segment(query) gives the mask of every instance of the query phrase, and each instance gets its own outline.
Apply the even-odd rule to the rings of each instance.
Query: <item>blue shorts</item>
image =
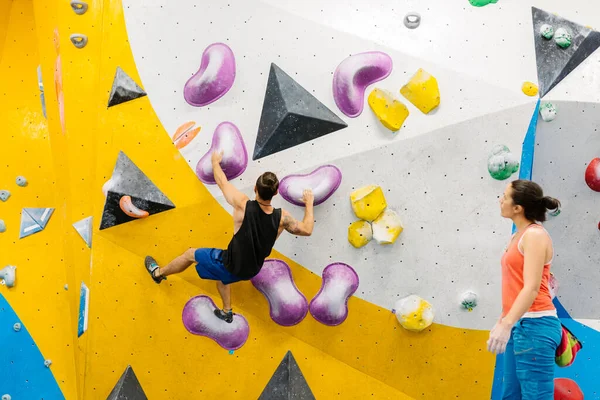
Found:
[[[222,261],[223,250],[214,248],[198,248],[195,252],[195,261],[197,262],[196,269],[199,276],[204,279],[220,281],[224,284],[228,284],[240,281],[242,279],[230,273],[225,267]]]

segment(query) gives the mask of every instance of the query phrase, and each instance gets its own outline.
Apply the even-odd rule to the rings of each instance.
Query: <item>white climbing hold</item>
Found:
[[[16,267],[14,266],[9,265],[0,270],[0,284],[5,285],[8,287],[13,287],[15,283],[16,275]]]
[[[411,295],[399,300],[395,304],[396,316],[401,325],[406,329],[410,331],[419,332],[427,328],[432,324],[434,317],[434,312],[431,304],[417,295]]]
[[[0,200],[4,202],[6,202],[11,195],[10,191],[6,190],[0,190]]]
[[[403,230],[402,222],[398,214],[390,209],[386,209],[372,222],[373,238],[380,244],[393,244],[396,240]]]
[[[26,178],[22,176],[18,176],[16,179],[16,184],[21,187],[23,187],[27,186],[28,183]]]
[[[13,329],[15,332],[19,332],[20,331],[22,327],[21,323],[15,323],[13,326]]]
[[[409,12],[411,13],[406,14],[404,18],[404,24],[407,28],[411,29],[415,29],[420,26],[421,21],[421,17],[419,13],[413,12]]]
[[[52,365],[52,361],[48,359],[44,361],[45,368],[46,367],[48,368]]]
[[[69,286],[68,288],[68,284],[65,284],[64,286],[64,290],[68,290]]]
[[[4,394],[1,399],[4,400],[10,400],[13,398],[8,394]]]
[[[0,219],[0,233],[4,233],[6,230],[6,225],[4,221]]]
[[[477,305],[477,296],[474,292],[470,291],[468,291],[464,293],[462,297],[461,304],[463,308],[469,310],[467,311],[472,311]]]
[[[540,35],[546,39],[550,39],[552,38],[554,34],[554,30],[552,26],[548,24],[543,24],[540,28]]]
[[[540,110],[539,111],[542,118],[545,122],[549,122],[554,120],[556,118],[557,112],[556,107],[551,103],[545,103],[540,106]]]

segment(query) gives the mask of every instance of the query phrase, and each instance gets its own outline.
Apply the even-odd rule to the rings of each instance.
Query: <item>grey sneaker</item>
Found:
[[[166,280],[167,278],[163,276],[156,277],[154,273],[154,271],[158,269],[159,267],[156,261],[153,257],[149,256],[146,256],[145,261],[145,267],[151,276],[154,281],[158,284],[160,284],[162,280]]]
[[[228,323],[232,323],[233,319],[233,314],[232,310],[226,311],[220,309],[216,309],[215,308],[214,313],[218,318],[227,322]]]

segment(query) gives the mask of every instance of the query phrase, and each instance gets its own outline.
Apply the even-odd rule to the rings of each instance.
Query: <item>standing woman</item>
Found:
[[[553,248],[550,236],[540,223],[546,221],[546,210],[557,210],[561,203],[555,198],[544,196],[542,189],[538,184],[528,180],[516,180],[508,184],[500,201],[502,217],[509,218],[513,221],[517,229],[502,258],[502,315],[492,330],[487,344],[489,352],[500,354],[506,351],[504,358],[503,399],[518,400],[552,400],[554,396],[554,375],[555,353],[560,342],[562,333],[561,324],[551,298],[549,283],[550,268],[553,257]]]

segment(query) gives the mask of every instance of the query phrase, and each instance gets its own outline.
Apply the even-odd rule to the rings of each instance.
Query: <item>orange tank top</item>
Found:
[[[532,224],[523,231],[516,240],[511,243],[502,257],[501,261],[502,269],[502,317],[506,316],[524,285],[523,271],[524,267],[524,255],[519,248],[520,243],[523,236],[527,230],[534,227],[543,228],[540,224]],[[549,285],[550,267],[552,262],[552,258],[550,262],[544,265],[541,283],[538,294],[528,312],[532,313],[555,310],[550,292]]]

